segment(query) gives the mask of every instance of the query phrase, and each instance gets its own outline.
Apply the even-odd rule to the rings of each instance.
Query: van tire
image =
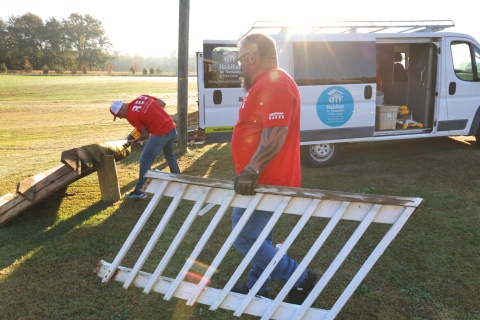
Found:
[[[338,156],[341,149],[339,144],[327,143],[321,143],[323,144],[307,145],[301,147],[301,156],[304,164],[309,167],[327,167],[333,164]]]

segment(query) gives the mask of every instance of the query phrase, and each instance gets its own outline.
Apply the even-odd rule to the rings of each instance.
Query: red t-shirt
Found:
[[[175,128],[176,126],[172,118],[156,100],[158,98],[146,95],[142,95],[129,103],[126,118],[130,124],[136,128],[139,132],[144,126],[148,131],[149,133],[155,136],[166,134]]]
[[[265,167],[261,173],[258,183],[263,184],[297,187],[301,187],[300,142],[300,95],[298,87],[292,78],[283,69],[275,68],[267,71],[256,78],[239,110],[239,117],[233,132],[231,144],[232,150],[232,156],[235,168],[237,174],[241,172],[250,161],[257,149],[261,139],[262,130],[269,127],[282,126],[288,126],[287,137],[281,150]]]

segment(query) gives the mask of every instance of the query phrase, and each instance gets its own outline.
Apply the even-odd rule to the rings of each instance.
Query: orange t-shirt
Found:
[[[298,87],[294,81],[283,69],[274,68],[265,72],[256,78],[239,110],[239,117],[234,129],[231,143],[234,166],[237,174],[241,172],[250,161],[257,149],[261,139],[262,130],[269,127],[282,126],[288,126],[287,137],[281,150],[262,170],[258,183],[263,184],[297,187],[301,187],[300,142],[300,95]]]
[[[129,123],[140,131],[144,126],[148,131],[149,133],[155,136],[163,135],[173,130],[176,126],[173,120],[170,116],[158,102],[156,98],[148,95],[141,95],[129,103],[126,117]]]

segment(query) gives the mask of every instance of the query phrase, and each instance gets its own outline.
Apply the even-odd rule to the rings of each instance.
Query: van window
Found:
[[[469,43],[463,42],[452,42],[451,46],[453,63],[454,70],[456,75],[458,79],[465,81],[479,81],[480,77],[480,50],[475,46]]]
[[[406,66],[407,64],[407,60],[406,58],[407,56],[405,52],[399,52],[395,51],[394,53],[393,76],[393,82],[406,82],[407,80],[407,70]]]
[[[299,86],[317,85],[340,84],[368,83],[373,84],[376,82],[376,47],[374,42],[295,42],[293,45],[293,55],[295,63],[294,68],[294,78]]]
[[[220,46],[217,44],[205,44],[203,53],[204,61],[204,84],[205,88],[238,88],[241,86],[239,65],[237,64],[238,46]]]

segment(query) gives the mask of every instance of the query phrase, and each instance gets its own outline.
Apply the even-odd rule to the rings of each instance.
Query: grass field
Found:
[[[338,163],[333,167],[321,169],[303,168],[303,187],[336,191],[418,197],[424,198],[424,203],[388,248],[340,313],[338,319],[480,319],[478,292],[480,288],[480,196],[480,149],[473,137],[463,137],[352,144],[345,147]],[[54,195],[0,227],[0,302],[2,319],[236,319],[231,312],[221,310],[212,312],[200,304],[193,307],[186,306],[184,300],[163,301],[161,294],[144,295],[138,288],[123,289],[119,283],[103,284],[93,271],[99,260],[112,261],[148,202],[122,200],[113,204],[102,202],[96,174],[92,174],[70,185],[66,191],[74,196]],[[165,98],[170,114],[176,115],[176,82],[152,78],[85,76],[0,76],[0,196],[14,191],[18,182],[28,177],[59,165],[61,151],[92,143],[123,139],[131,129],[125,121],[113,121],[108,109],[111,101],[118,99],[128,100],[143,92]],[[179,159],[181,172],[189,175],[231,180],[233,173],[229,143],[191,147]],[[136,146],[130,156],[117,164],[122,194],[132,189],[136,181],[141,146]],[[196,83],[189,84],[189,109],[196,110]],[[161,169],[168,168],[160,156],[153,167]],[[254,319],[248,315],[240,319]]]

